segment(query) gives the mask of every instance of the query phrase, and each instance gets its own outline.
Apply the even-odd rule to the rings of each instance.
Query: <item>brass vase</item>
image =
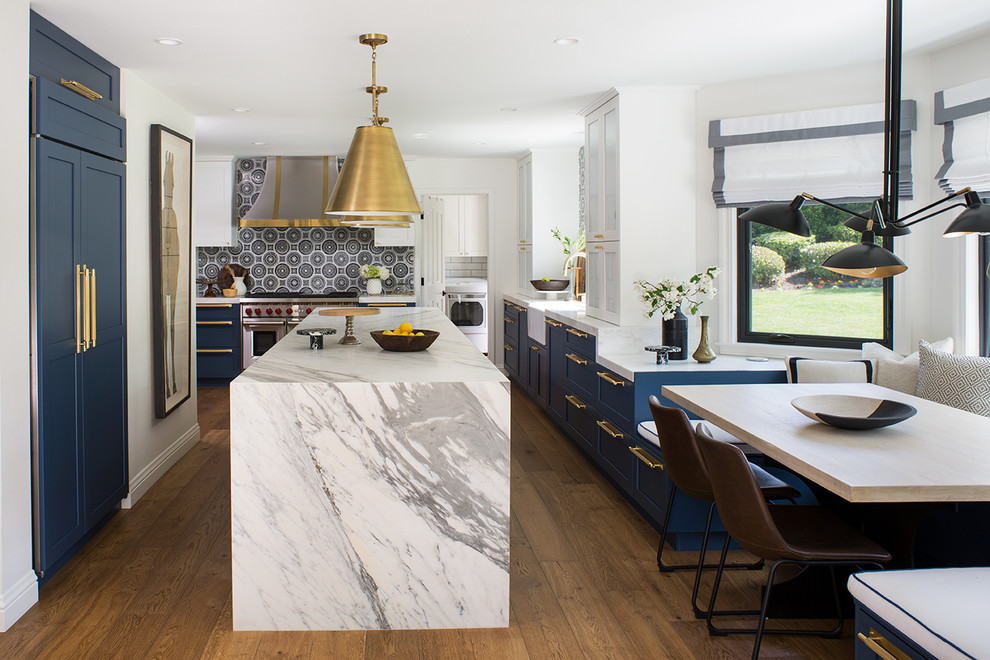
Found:
[[[698,363],[709,363],[715,360],[717,356],[711,349],[708,338],[708,316],[704,315],[700,317],[701,321],[701,336],[699,344],[692,356]]]

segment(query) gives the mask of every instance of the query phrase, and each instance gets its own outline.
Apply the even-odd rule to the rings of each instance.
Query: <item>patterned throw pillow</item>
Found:
[[[918,350],[905,357],[877,343],[871,343],[862,344],[862,358],[873,360],[875,364],[875,378],[874,382],[878,385],[913,395],[917,390],[917,382],[920,358]],[[953,340],[951,336],[940,341],[930,343],[933,349],[949,353],[953,352]]]
[[[990,418],[990,358],[956,355],[936,350],[925,341],[920,341],[920,363],[916,396],[978,414]]]
[[[785,360],[788,383],[832,383],[873,382],[873,363],[869,360],[837,361],[816,360],[798,357],[787,357]]]

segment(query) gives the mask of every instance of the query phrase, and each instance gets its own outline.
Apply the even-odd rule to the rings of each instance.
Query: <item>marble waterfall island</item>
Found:
[[[509,547],[510,405],[508,381],[439,310],[430,308],[383,309],[381,315],[355,318],[355,332],[362,345],[340,346],[344,320],[311,314],[299,327],[337,327],[337,334],[324,338],[324,350],[310,350],[308,336],[288,335],[231,383],[231,485],[233,589],[233,626],[235,630],[318,630],[506,627],[509,609]],[[372,330],[394,328],[404,321],[441,332],[429,350],[411,353],[383,352],[368,334]]]

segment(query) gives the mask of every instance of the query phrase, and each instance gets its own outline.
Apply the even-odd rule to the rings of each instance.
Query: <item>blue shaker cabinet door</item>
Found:
[[[81,497],[82,463],[78,441],[79,434],[76,390],[81,379],[76,352],[76,286],[75,257],[79,233],[81,164],[80,151],[36,137],[34,146],[36,172],[34,240],[35,260],[35,351],[37,358],[37,424],[33,459],[38,477],[35,482],[35,505],[39,522],[37,559],[43,572],[85,534],[84,508]]]
[[[125,164],[86,153],[82,153],[81,234],[81,260],[95,271],[95,302],[96,322],[95,345],[82,354],[82,387],[79,394],[83,413],[82,422],[83,484],[86,524],[90,527],[115,508],[127,491],[126,402],[126,343],[124,219],[125,215]]]

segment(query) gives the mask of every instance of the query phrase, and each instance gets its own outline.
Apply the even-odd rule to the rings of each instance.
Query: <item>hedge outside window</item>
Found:
[[[872,341],[891,346],[892,288],[890,280],[852,278],[823,269],[820,265],[828,256],[860,240],[860,235],[842,224],[849,216],[823,205],[804,205],[803,211],[811,227],[812,236],[807,238],[784,232],[759,224],[738,220],[739,271],[738,294],[738,340],[742,342],[773,343],[860,349],[862,343]],[[870,203],[854,203],[847,206],[859,212],[869,211]],[[891,240],[887,238],[882,244],[889,249]],[[747,209],[738,208],[737,216]]]

